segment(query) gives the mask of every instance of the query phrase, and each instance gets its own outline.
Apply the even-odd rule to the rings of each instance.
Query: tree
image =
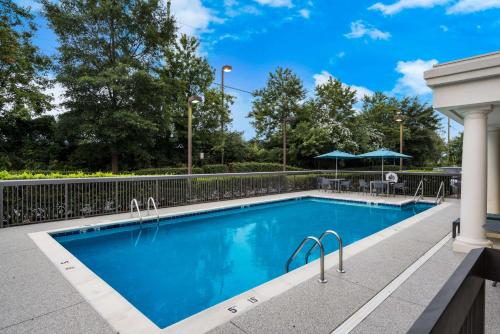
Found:
[[[462,162],[462,158],[463,138],[463,133],[460,133],[459,135],[452,139],[448,145],[447,149],[448,153],[448,164],[450,164],[450,166],[461,166]]]
[[[208,162],[220,149],[220,132],[219,128],[222,120],[226,124],[230,124],[231,119],[220,103],[221,94],[218,90],[210,87],[215,77],[213,68],[209,64],[207,59],[198,55],[199,42],[196,38],[185,35],[181,35],[172,48],[166,50],[166,61],[164,66],[160,71],[160,77],[165,86],[168,87],[166,94],[166,102],[168,107],[164,115],[166,128],[160,132],[160,137],[157,143],[162,143],[162,147],[157,148],[157,152],[162,152],[164,147],[171,147],[167,159],[182,162],[186,161],[184,148],[187,142],[187,121],[186,108],[189,95],[204,95],[204,103],[193,108],[193,151],[195,157],[200,152],[209,153]],[[233,97],[225,93],[224,101],[226,110],[233,102]]]
[[[66,124],[73,129],[78,146],[90,148],[95,152],[105,152],[110,158],[113,173],[117,173],[119,157],[126,155],[145,160],[150,159],[150,150],[154,136],[159,130],[158,120],[163,119],[162,111],[165,107],[164,95],[168,87],[160,79],[158,74],[164,63],[164,52],[172,46],[175,40],[175,23],[168,6],[164,6],[160,0],[145,1],[135,0],[102,0],[96,1],[62,0],[58,2],[43,0],[46,15],[51,26],[59,37],[59,54],[57,72],[57,80],[62,83],[66,91],[66,101],[64,105],[67,110]]]
[[[433,163],[440,160],[444,148],[442,140],[437,132],[439,129],[439,119],[432,107],[419,102],[418,98],[414,97],[406,97],[400,100],[393,97],[389,97],[382,93],[377,93],[370,97],[365,95],[360,121],[362,124],[361,128],[368,129],[375,131],[381,135],[381,147],[396,151],[399,151],[399,140],[400,132],[399,127],[395,120],[396,113],[399,112],[403,115],[404,121],[403,141],[404,153],[412,156],[411,164],[422,165],[428,162]]]
[[[256,133],[258,138],[263,139],[270,149],[277,149],[280,137],[284,147],[286,144],[286,132],[289,123],[292,129],[302,106],[302,101],[305,97],[306,93],[300,78],[289,69],[284,69],[279,66],[274,73],[270,73],[266,87],[254,92],[255,98],[253,102],[252,110],[248,116],[253,118],[252,124],[256,127]],[[284,159],[284,153],[282,150],[282,156]]]
[[[269,141],[274,136],[282,131],[284,122],[288,119],[296,117],[301,106],[301,101],[305,98],[306,92],[299,77],[289,69],[278,67],[274,73],[270,73],[266,87],[255,91],[254,94],[255,98],[252,106],[252,110],[248,116],[253,118],[252,124],[256,127],[257,136],[265,139]]]
[[[0,168],[22,168],[37,161],[43,164],[48,163],[47,147],[52,144],[54,118],[49,116],[40,116],[51,107],[51,98],[44,91],[51,86],[48,74],[51,63],[49,58],[41,54],[32,42],[36,29],[32,16],[28,10],[17,5],[12,0],[0,0],[0,160]]]
[[[335,121],[345,123],[351,122],[355,116],[355,112],[353,107],[356,102],[356,91],[350,87],[343,84],[340,80],[330,77],[327,82],[315,87],[315,97],[314,102],[319,114],[320,120],[326,122]]]

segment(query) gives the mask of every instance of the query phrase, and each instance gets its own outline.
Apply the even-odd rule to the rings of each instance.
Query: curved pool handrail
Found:
[[[130,207],[131,211],[131,215],[133,215],[134,207],[136,208],[139,216],[140,225],[142,228],[142,220],[143,222],[142,216],[140,211],[139,206],[137,199],[133,198],[135,199],[132,199]]]
[[[319,241],[322,243],[323,240],[326,235],[333,235],[337,238],[339,245],[339,260],[338,267],[337,271],[340,273],[345,273],[345,271],[343,268],[343,243],[342,239],[338,233],[333,230],[325,230],[327,231],[323,232],[319,238]],[[306,254],[305,259],[306,263],[308,263],[309,259],[309,257],[314,250],[316,249],[317,245],[318,244],[314,244],[309,250]]]
[[[153,197],[149,197],[147,203],[147,215],[150,216],[150,205],[152,202],[152,206],[154,209],[156,214],[157,222],[158,224],[160,219],[159,214],[157,208],[156,203]]]
[[[310,240],[314,241],[317,246],[319,246],[320,250],[320,277],[319,282],[322,283],[327,283],[327,280],[325,279],[324,268],[324,250],[323,246],[321,242],[318,238],[311,236],[307,236],[309,237],[304,238],[302,242],[301,243],[290,257],[287,262],[286,267],[285,269],[287,274],[289,271],[289,267],[291,263],[302,249],[306,243]]]

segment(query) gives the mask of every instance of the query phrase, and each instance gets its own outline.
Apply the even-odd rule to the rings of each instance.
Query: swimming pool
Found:
[[[52,234],[58,242],[162,329],[218,303],[284,274],[284,266],[289,256],[306,235],[318,236],[327,229],[333,229],[341,235],[346,246],[429,208],[433,205],[420,203],[401,206],[387,205],[371,205],[364,203],[314,198],[302,198],[176,217],[163,220],[159,223],[111,225],[105,228],[81,230]],[[338,246],[332,238],[325,242],[325,252],[333,252]],[[300,255],[292,265],[292,269],[304,263]]]

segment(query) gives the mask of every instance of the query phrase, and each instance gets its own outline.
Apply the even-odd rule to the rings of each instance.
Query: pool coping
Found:
[[[312,262],[208,308],[165,328],[161,329],[108,284],[80,261],[51,236],[51,234],[121,224],[133,224],[138,219],[124,219],[114,221],[29,233],[30,237],[41,250],[75,288],[114,329],[123,334],[132,333],[160,333],[164,334],[179,333],[205,333],[224,323],[228,322],[236,316],[318,275],[318,259]],[[447,208],[450,204],[445,202],[384,229],[349,245],[344,248],[344,260],[366,249],[427,217]],[[382,201],[363,200],[341,197],[328,197],[321,194],[305,195],[298,195],[282,199],[264,199],[252,202],[247,205],[269,204],[282,201],[306,198],[313,198],[335,200],[383,205],[402,206],[412,202],[409,198],[396,203],[386,203]],[[209,209],[187,210],[182,213],[171,213],[160,215],[160,218],[173,218],[241,207],[246,205],[222,204]],[[338,264],[338,250],[325,256],[325,271]]]

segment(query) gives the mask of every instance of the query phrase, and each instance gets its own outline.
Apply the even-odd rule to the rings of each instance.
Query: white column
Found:
[[[461,234],[456,239],[453,244],[453,250],[460,252],[468,252],[474,248],[485,247],[489,247],[492,243],[485,238],[485,233],[482,227],[486,220],[487,198],[487,115],[489,111],[478,110],[465,113],[464,124],[464,135],[462,165],[462,180],[460,218],[461,220]]]
[[[493,129],[488,132],[488,163],[487,186],[487,213],[500,214],[500,129]]]

